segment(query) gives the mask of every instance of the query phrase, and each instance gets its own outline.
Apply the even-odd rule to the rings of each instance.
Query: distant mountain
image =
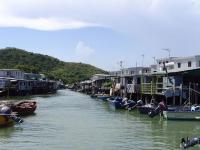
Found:
[[[94,74],[101,73],[107,73],[107,72],[101,69],[100,69],[88,64],[78,63],[59,61],[61,60],[46,55],[38,54],[15,48],[6,48],[4,49],[0,49],[0,69],[7,69],[11,68],[20,69],[26,72],[38,73],[42,73],[46,75],[48,78],[57,80],[60,79],[66,83],[72,83],[88,79]]]

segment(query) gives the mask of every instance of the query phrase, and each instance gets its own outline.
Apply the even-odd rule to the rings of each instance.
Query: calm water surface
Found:
[[[129,112],[127,111],[116,111],[109,108],[108,104],[99,100],[93,99],[86,95],[66,90],[60,90],[56,95],[46,96],[41,96],[33,97],[38,103],[38,107],[35,115],[24,118],[25,122],[20,125],[16,125],[12,127],[4,128],[0,128],[0,150],[12,150],[16,149],[25,150],[71,150],[170,150],[180,149],[179,144],[181,137],[187,137],[200,136],[200,122],[181,122],[161,120],[158,118],[151,119],[146,116],[141,115],[136,111]],[[191,149],[198,149],[197,146]]]

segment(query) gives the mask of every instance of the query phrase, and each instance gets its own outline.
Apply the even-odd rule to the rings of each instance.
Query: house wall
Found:
[[[156,70],[158,71],[156,72],[161,72],[166,70],[162,69],[164,68],[164,64],[162,63],[165,63],[165,67],[166,67],[168,72],[184,71],[187,70],[196,69],[200,67],[200,57],[198,54],[197,56],[185,57],[175,57],[163,59],[158,59],[157,62],[157,69],[152,69],[152,72]],[[189,66],[189,62],[191,62],[191,66]]]
[[[4,89],[8,86],[9,82],[8,80],[4,79],[0,79],[0,89]]]
[[[0,77],[6,77],[20,79],[24,79],[24,72],[19,70],[0,70]]]

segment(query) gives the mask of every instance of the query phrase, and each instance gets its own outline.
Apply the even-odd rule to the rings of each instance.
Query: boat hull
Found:
[[[200,121],[200,112],[198,111],[199,112],[191,111],[164,111],[163,114],[165,119],[170,120],[193,120]]]
[[[3,115],[0,115],[0,126],[5,126],[9,125],[14,124],[14,121],[7,117]]]
[[[137,107],[141,115],[142,114],[147,114],[151,111],[155,109],[156,108],[144,106],[140,106],[138,107]]]
[[[108,100],[109,104],[111,107],[111,108],[118,109],[124,109],[125,108],[121,103],[114,100]]]
[[[22,102],[12,107],[12,110],[13,112],[17,112],[18,115],[23,116],[30,115],[34,113],[37,107],[37,105],[35,101],[25,101],[23,102]]]
[[[111,96],[97,96],[97,98],[103,101],[107,101],[107,99],[111,98]]]

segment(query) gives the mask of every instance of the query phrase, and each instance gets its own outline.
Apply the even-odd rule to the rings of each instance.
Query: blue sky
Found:
[[[68,62],[81,62],[88,63],[107,70],[115,70],[119,69],[119,61],[124,61],[124,67],[131,67],[142,64],[142,56],[144,53],[144,65],[147,66],[153,63],[153,57],[159,58],[168,56],[168,52],[161,50],[168,47],[171,51],[171,56],[184,56],[200,54],[200,0],[108,0],[50,0],[0,0],[0,48],[11,47],[21,48],[32,52],[44,54],[52,56]]]

